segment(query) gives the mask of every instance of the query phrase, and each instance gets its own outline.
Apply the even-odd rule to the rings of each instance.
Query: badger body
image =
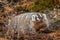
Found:
[[[36,13],[34,12],[32,13],[25,13],[18,15],[14,17],[9,21],[8,30],[7,32],[12,33],[10,34],[17,32],[19,32],[23,34],[30,33],[35,33],[37,29],[38,30],[46,28],[48,23],[46,23],[47,21],[45,17],[46,15],[45,16],[40,13]]]

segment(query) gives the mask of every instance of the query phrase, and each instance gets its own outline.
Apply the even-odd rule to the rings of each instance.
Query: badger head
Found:
[[[46,14],[40,15],[42,14],[35,14],[37,15],[32,15],[32,22],[34,26],[33,26],[37,32],[38,31],[41,29],[44,29],[46,27],[45,18],[44,19],[45,15]]]

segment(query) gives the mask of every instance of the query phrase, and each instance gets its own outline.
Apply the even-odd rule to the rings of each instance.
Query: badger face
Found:
[[[40,31],[38,30],[43,29],[46,27],[46,22],[45,24],[43,15],[39,14],[35,14],[37,15],[32,15],[32,21],[34,25],[33,27],[34,27],[36,31]]]

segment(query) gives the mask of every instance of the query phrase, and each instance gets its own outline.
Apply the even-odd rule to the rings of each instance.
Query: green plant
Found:
[[[30,7],[32,11],[41,11],[47,8],[53,8],[54,6],[53,0],[37,0],[37,1],[31,4]]]

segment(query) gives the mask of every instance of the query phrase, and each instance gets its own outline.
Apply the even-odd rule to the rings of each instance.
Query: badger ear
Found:
[[[36,21],[35,17],[37,16],[33,15],[32,16],[32,21]]]
[[[46,18],[46,14],[42,14],[42,17],[45,18]]]

